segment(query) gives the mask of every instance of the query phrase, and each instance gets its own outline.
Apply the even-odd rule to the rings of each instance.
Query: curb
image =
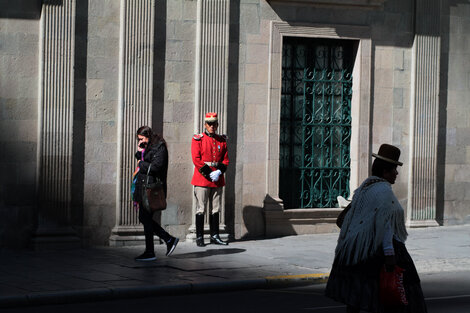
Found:
[[[329,273],[316,273],[312,274],[288,275],[273,276],[265,277],[267,281],[268,285],[275,285],[279,284],[282,285],[291,284],[298,285],[307,284],[305,285],[313,284],[317,284],[326,283],[329,277]]]
[[[170,285],[151,285],[135,287],[100,288],[79,290],[59,291],[31,293],[18,296],[0,296],[0,308],[20,307],[59,304],[64,304],[101,301],[120,299],[125,299],[140,298],[171,295],[180,295],[196,293],[224,292],[240,290],[261,289],[270,289],[325,283],[328,277],[326,273],[319,274],[310,274],[298,275],[276,276],[254,279],[225,281],[221,282],[201,283],[194,283]]]

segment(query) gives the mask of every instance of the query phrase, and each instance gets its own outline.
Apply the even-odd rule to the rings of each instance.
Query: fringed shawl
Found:
[[[390,183],[383,179],[373,176],[366,179],[355,192],[353,198],[350,211],[346,215],[341,230],[335,252],[336,258],[340,264],[349,265],[353,265],[361,262],[374,255],[382,245],[386,225],[389,223],[394,234],[400,241],[405,242],[407,234],[404,217],[404,212],[393,192]]]

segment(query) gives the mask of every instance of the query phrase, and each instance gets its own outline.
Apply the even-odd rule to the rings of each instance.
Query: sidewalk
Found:
[[[180,242],[171,257],[165,257],[166,247],[162,245],[156,245],[157,260],[152,262],[135,262],[133,258],[142,252],[143,247],[126,247],[120,248],[108,247],[59,251],[0,250],[0,307],[87,301],[133,297],[153,296],[163,294],[202,292],[257,288],[269,288],[325,282],[333,260],[336,241],[338,234],[316,234],[261,240],[231,242],[229,246],[208,245],[204,248],[196,247],[195,243]],[[414,260],[418,270],[422,274],[435,272],[470,271],[470,225],[415,229],[410,229],[407,247]]]

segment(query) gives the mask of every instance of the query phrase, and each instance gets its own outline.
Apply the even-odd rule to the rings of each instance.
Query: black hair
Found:
[[[397,167],[397,164],[394,164],[383,160],[378,158],[377,158],[373,161],[372,168],[372,175],[375,176],[382,178],[385,171],[389,171],[392,170]]]
[[[166,145],[166,143],[162,136],[152,131],[151,127],[147,126],[142,126],[137,130],[136,134],[136,138],[138,138],[138,135],[145,136],[143,137],[149,138],[149,146],[161,142]]]

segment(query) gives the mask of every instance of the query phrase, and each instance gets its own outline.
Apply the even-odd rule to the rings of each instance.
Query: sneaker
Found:
[[[135,261],[152,261],[156,260],[156,257],[154,252],[149,252],[145,251],[144,253],[139,256],[135,258]]]
[[[167,249],[166,256],[168,256],[172,254],[172,253],[175,249],[180,239],[173,237],[165,244],[167,245]]]

